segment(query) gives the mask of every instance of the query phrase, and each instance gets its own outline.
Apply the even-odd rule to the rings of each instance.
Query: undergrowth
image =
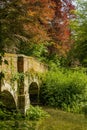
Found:
[[[54,70],[49,71],[45,74],[42,77],[42,84],[40,92],[40,100],[43,105],[46,105],[56,107],[63,110],[70,112],[79,113],[81,113],[83,109],[82,109],[87,103],[87,75],[82,71],[67,70],[62,69],[58,69],[54,71]]]

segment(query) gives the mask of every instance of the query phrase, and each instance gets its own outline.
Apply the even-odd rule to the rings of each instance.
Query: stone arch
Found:
[[[5,91],[5,90],[9,92],[10,92],[10,93],[13,97],[17,105],[17,86],[12,87],[8,82],[4,80],[4,81],[1,86],[1,92]]]
[[[5,91],[3,90],[9,91],[13,96],[13,91],[11,85],[5,81],[4,81],[1,87],[1,91]]]
[[[9,91],[5,90],[1,92],[0,93],[0,100],[3,104],[7,110],[12,111],[16,111],[16,104],[13,96]]]
[[[39,86],[37,82],[32,82],[29,86],[29,92],[30,104],[33,105],[38,105],[39,103]]]

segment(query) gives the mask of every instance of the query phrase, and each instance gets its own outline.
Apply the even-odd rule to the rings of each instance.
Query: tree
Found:
[[[30,41],[32,41],[34,43],[45,43],[46,41],[50,41],[51,37],[50,39],[49,35],[47,31],[47,27],[50,25],[48,25],[51,20],[53,19],[54,15],[54,6],[55,6],[53,2],[48,0],[33,0],[33,1],[31,0],[27,1],[25,0],[25,3],[27,3],[28,7],[27,13],[28,17],[28,22],[29,23],[25,24],[25,28],[30,35]]]
[[[21,2],[23,1],[17,0],[12,0],[14,1],[8,0],[0,0],[0,26],[1,30],[0,35],[0,42],[1,40],[0,46],[1,50],[3,50],[7,52],[14,52],[18,50],[16,50],[18,45],[18,44],[20,40],[27,40],[26,33],[24,28],[23,25],[26,21],[26,5]]]
[[[72,1],[74,0],[62,0],[64,1],[58,0],[60,1],[56,0],[30,0],[28,1],[24,1],[28,6],[28,13],[29,23],[25,25],[26,30],[31,34],[30,36],[30,40],[28,41],[32,41],[32,42],[37,44],[38,43],[42,44],[48,42],[49,42],[49,46],[47,45],[48,46],[49,54],[54,53],[59,53],[64,55],[69,50],[71,45],[70,44],[70,38],[71,34],[69,26],[69,21],[72,17],[73,19],[73,14],[71,12],[74,8]],[[50,44],[50,43],[54,43],[55,44]]]
[[[74,57],[75,58],[79,59],[80,63],[85,66],[87,66],[87,1],[83,0],[85,1],[79,1],[77,4],[77,11],[75,12],[77,16],[75,20],[74,18],[74,21],[71,21],[71,25],[73,37],[72,38],[74,39],[75,43],[74,48],[73,46],[74,50],[73,48],[74,55],[73,53]]]
[[[64,56],[69,50],[71,46],[71,43],[70,45],[71,41],[70,42],[71,38],[70,40],[71,35],[71,31],[69,25],[70,18],[71,19],[73,19],[74,15],[72,12],[74,9],[75,11],[75,6],[73,4],[73,0],[61,0],[63,1],[59,0],[60,1],[56,0],[53,0],[55,4],[55,13],[54,17],[51,22],[51,26],[52,25],[50,29],[49,27],[49,32],[51,32],[50,35],[51,35],[53,40],[54,40],[55,44],[55,49],[56,47],[57,53],[58,53]]]

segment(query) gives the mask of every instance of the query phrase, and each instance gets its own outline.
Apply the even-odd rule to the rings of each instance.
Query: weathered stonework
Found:
[[[32,96],[34,95],[35,97],[35,92],[33,89],[32,92],[32,94],[28,94],[31,92],[31,89],[28,87],[32,87],[36,89],[36,87],[38,91],[37,95],[36,99],[37,98],[39,94],[39,90],[40,86],[39,81],[37,74],[38,73],[43,73],[47,71],[47,66],[42,63],[38,62],[35,58],[22,55],[10,54],[5,54],[4,59],[6,59],[8,61],[8,65],[3,63],[2,64],[0,67],[0,71],[2,71],[3,72],[5,76],[0,82],[0,93],[2,93],[9,92],[9,96],[10,94],[13,98],[15,103],[15,105],[17,109],[18,110],[22,113],[25,114],[27,109],[28,109],[31,101],[30,100],[30,95]],[[34,91],[34,94],[33,92]],[[9,100],[9,97],[8,98]]]

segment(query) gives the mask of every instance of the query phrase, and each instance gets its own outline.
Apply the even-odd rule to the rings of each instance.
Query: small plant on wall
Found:
[[[0,67],[2,70],[2,64],[4,64],[8,65],[8,61],[5,59],[4,58],[4,53],[0,53]],[[1,81],[5,76],[4,72],[1,70],[0,75],[0,82],[1,82]],[[1,84],[1,83],[0,83],[0,84]]]

